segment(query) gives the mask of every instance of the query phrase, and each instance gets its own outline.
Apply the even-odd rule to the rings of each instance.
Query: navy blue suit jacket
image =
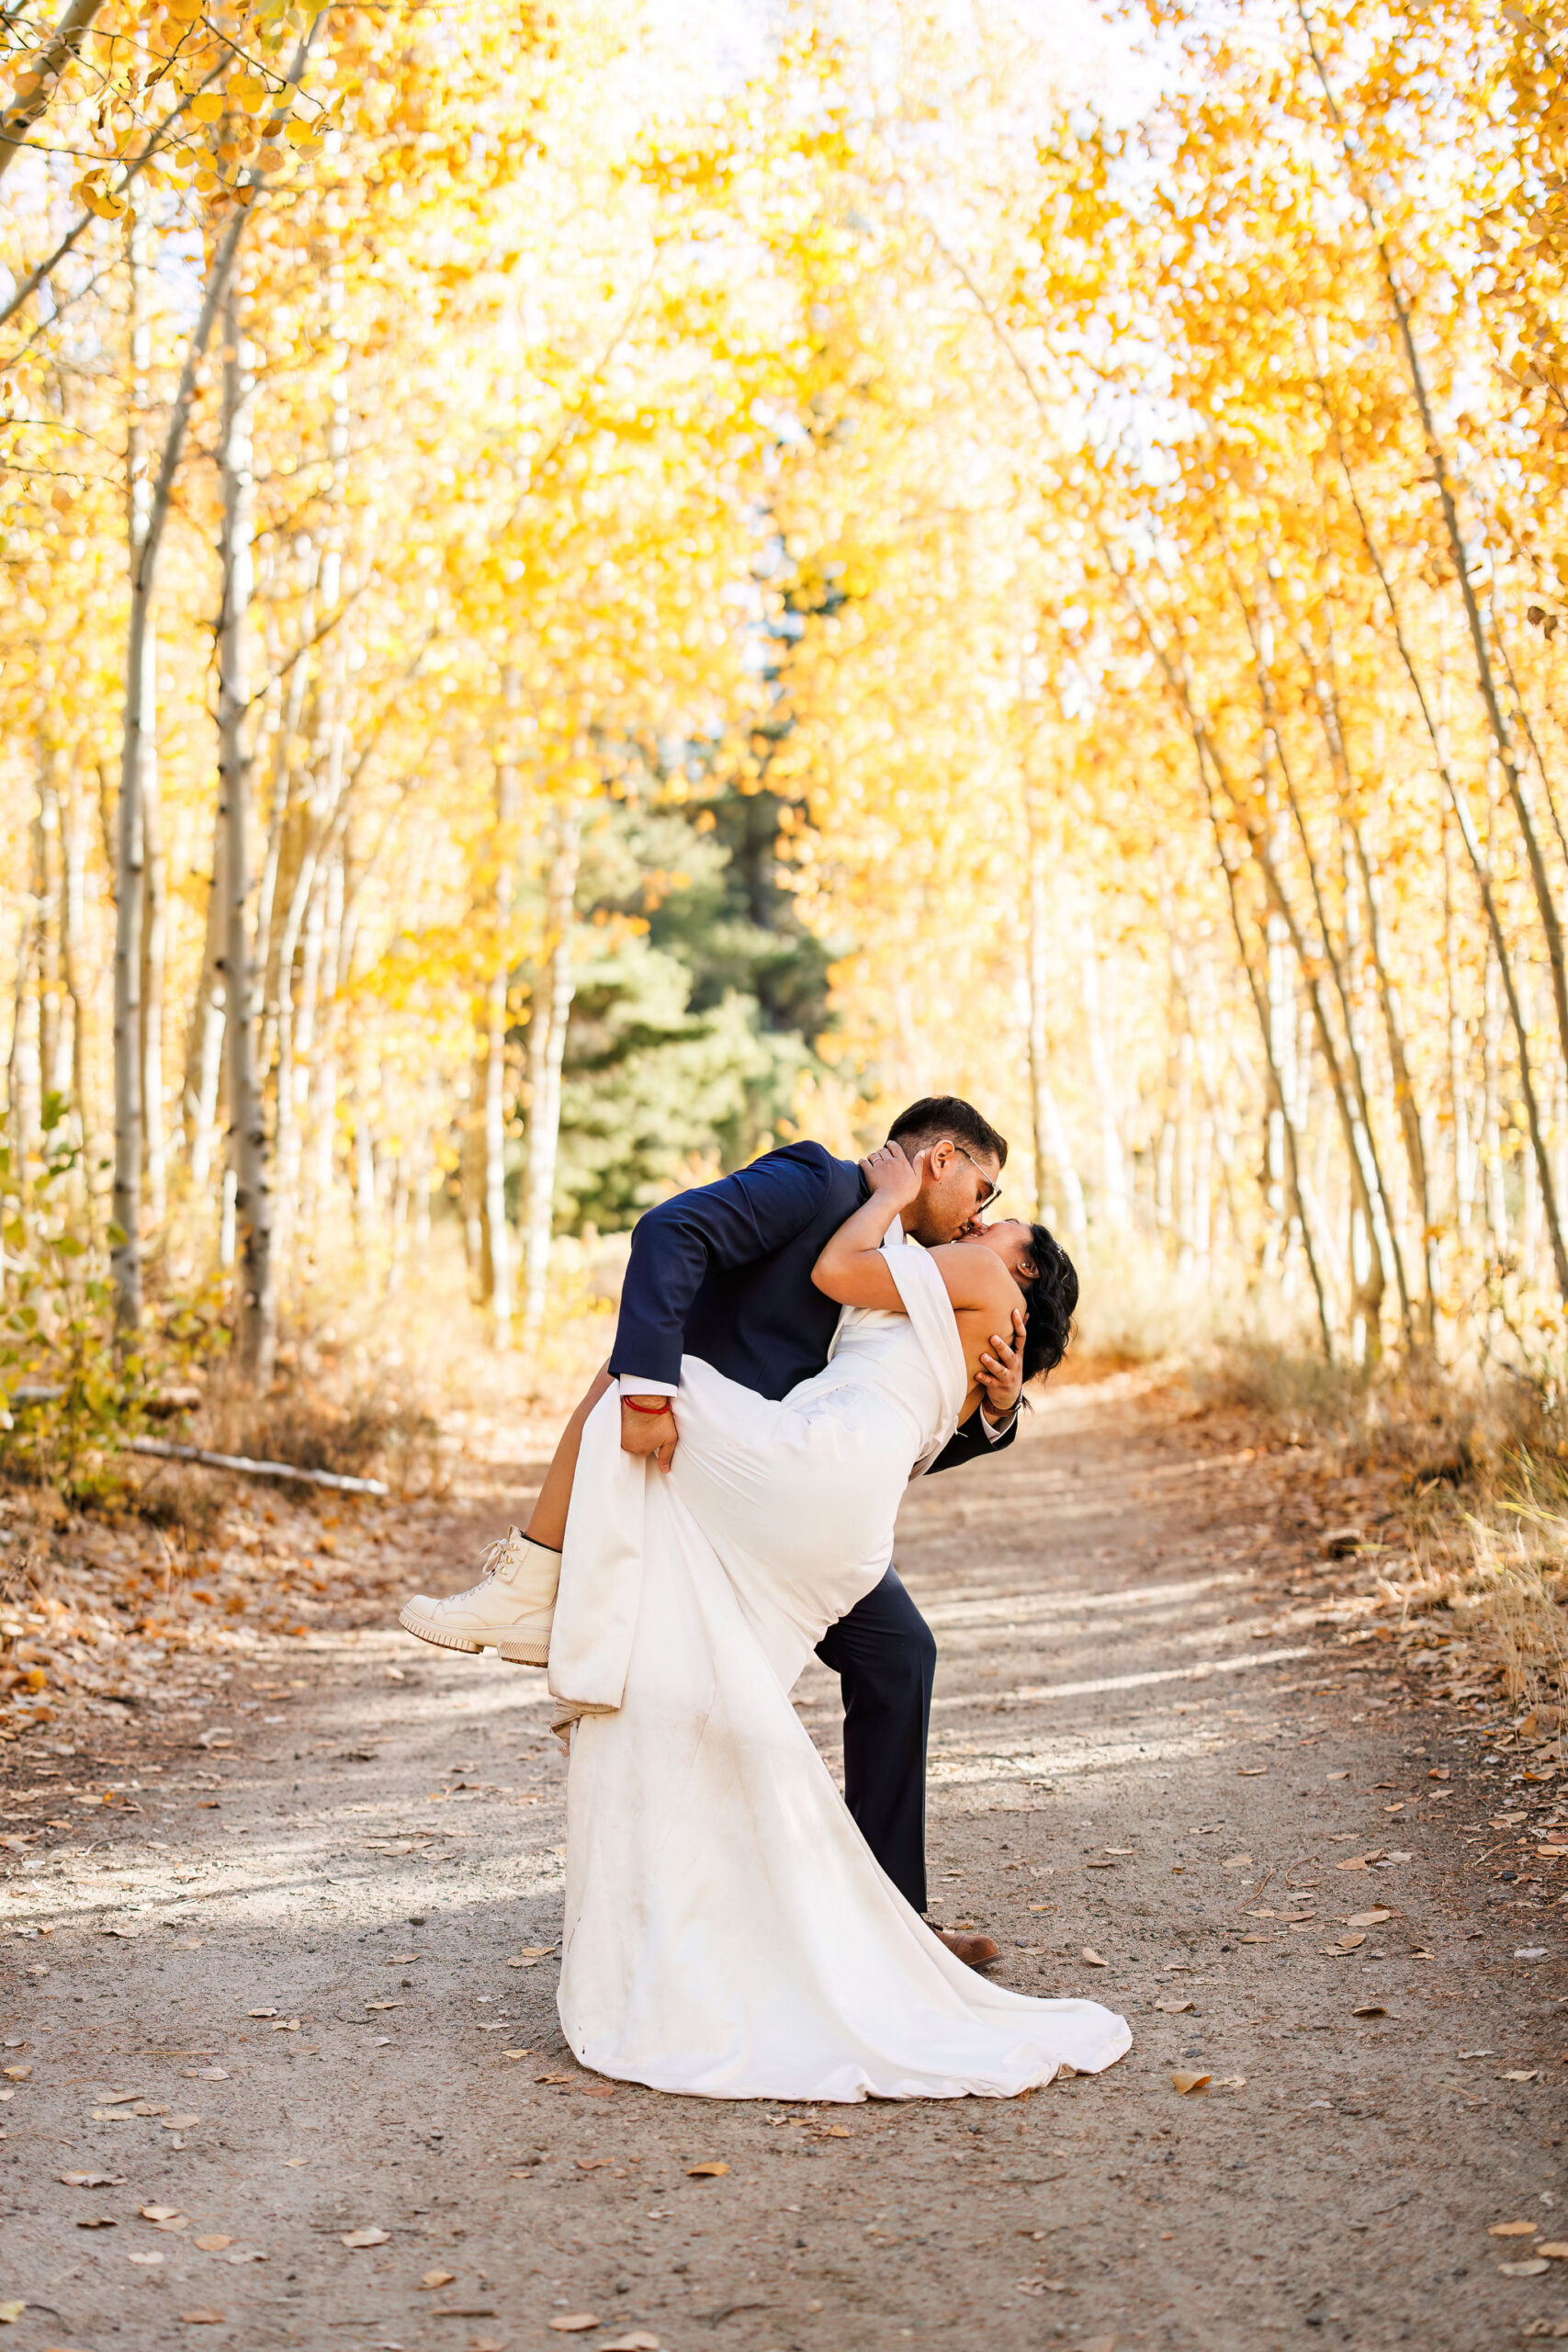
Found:
[[[678,1384],[682,1353],[693,1352],[753,1392],[776,1400],[825,1365],[840,1309],[811,1283],[811,1271],[827,1240],[867,1196],[868,1188],[855,1162],[837,1159],[818,1143],[803,1142],[778,1148],[728,1177],[688,1191],[646,1212],[634,1230],[610,1373]],[[955,1433],[931,1468],[952,1467],[1012,1441],[1017,1420],[1001,1439],[987,1439],[977,1410]]]

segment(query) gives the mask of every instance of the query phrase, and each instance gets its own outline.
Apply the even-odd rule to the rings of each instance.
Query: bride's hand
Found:
[[[923,1148],[910,1160],[897,1142],[890,1140],[859,1163],[874,1196],[901,1209],[919,1194],[928,1152]]]

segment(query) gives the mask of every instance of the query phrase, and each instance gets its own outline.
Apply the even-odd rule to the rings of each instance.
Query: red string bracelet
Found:
[[[667,1398],[647,1400],[623,1396],[621,1400],[624,1406],[635,1412],[656,1417],[670,1413],[671,1409],[671,1401]]]

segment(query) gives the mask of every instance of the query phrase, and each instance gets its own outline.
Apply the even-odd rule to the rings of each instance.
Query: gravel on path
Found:
[[[1561,2156],[1565,1936],[1547,1858],[1519,1860],[1520,1826],[1549,1849],[1553,1773],[1488,1757],[1463,1713],[1417,1702],[1382,1657],[1325,1625],[1321,1498],[1175,1389],[1136,1374],[1054,1389],[1010,1453],[910,1493],[897,1559],[941,1645],[931,1758],[933,1909],[998,1935],[1004,1980],[1026,1991],[1093,1994],[1129,2015],[1135,2044],[1116,2069],[1014,2101],[818,2109],[672,2099],[583,2074],[555,2021],[565,1774],[539,1674],[419,1648],[388,1624],[342,1624],[255,1651],[206,1724],[155,1739],[115,1732],[127,1799],[50,1853],[6,1852],[0,2092],[0,2316],[17,2352],[129,2352],[176,2344],[517,2352],[576,2339],[603,2352],[808,2352],[923,2343],[1092,2349],[1414,2344],[1450,2352],[1568,2333],[1568,2187]],[[87,1751],[41,1730],[8,1759],[37,1804],[91,1776]],[[836,1686],[814,1666],[797,1693],[807,1722],[836,1762]]]

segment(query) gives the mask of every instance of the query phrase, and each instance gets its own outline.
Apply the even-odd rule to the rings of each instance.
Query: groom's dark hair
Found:
[[[974,1151],[995,1157],[999,1167],[1005,1167],[1009,1148],[1006,1139],[967,1102],[949,1094],[919,1099],[902,1113],[888,1129],[888,1139],[908,1147],[931,1143],[946,1135]]]

